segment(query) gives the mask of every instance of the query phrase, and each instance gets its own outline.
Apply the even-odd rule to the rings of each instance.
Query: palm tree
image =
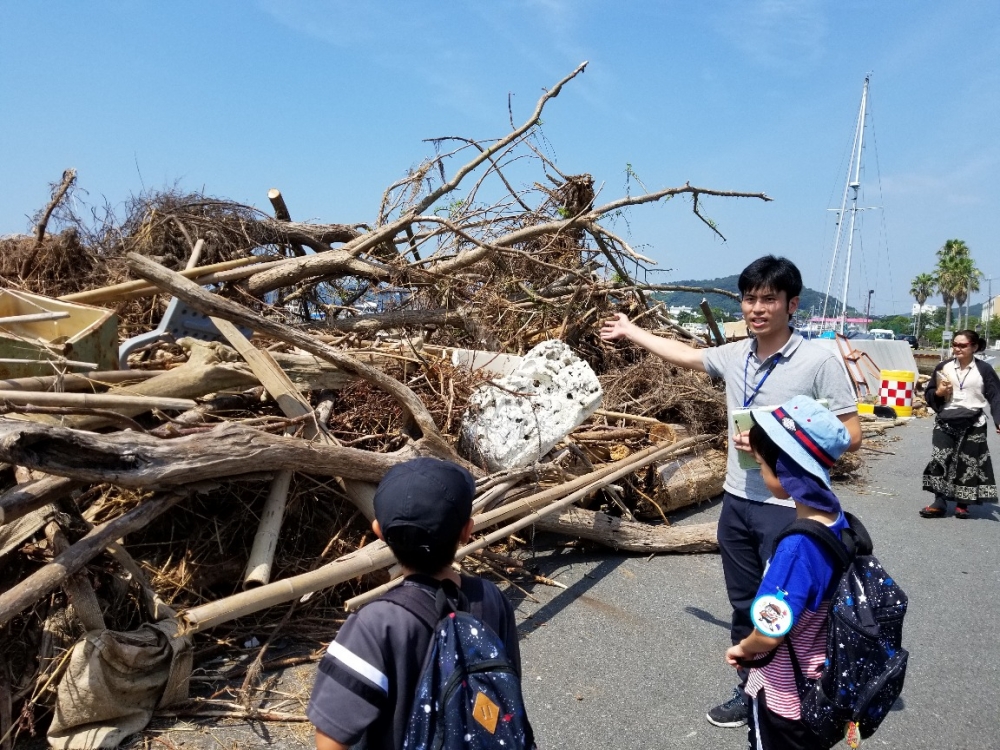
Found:
[[[964,327],[960,323],[960,327],[969,328],[968,298],[972,292],[979,291],[979,278],[982,274],[971,257],[955,259],[955,269],[957,285],[955,291],[955,299],[959,309],[960,318],[962,305],[966,306]]]
[[[914,334],[918,339],[920,335],[920,329],[922,308],[927,299],[934,293],[935,285],[935,280],[933,275],[928,273],[921,273],[914,278],[911,282],[910,294],[914,297],[918,305],[917,318]]]
[[[936,292],[941,296],[945,309],[945,331],[951,330],[951,317],[952,305],[954,301],[956,281],[954,271],[955,259],[947,256],[939,259],[934,275]]]
[[[969,258],[969,249],[965,242],[957,239],[949,239],[937,252],[938,261],[935,271],[935,285],[941,297],[946,309],[945,322],[945,330],[951,330],[951,306],[956,299],[960,290],[966,287],[962,275],[967,269],[961,265],[961,260]]]

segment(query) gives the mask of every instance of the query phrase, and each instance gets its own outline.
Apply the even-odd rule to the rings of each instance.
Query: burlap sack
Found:
[[[52,748],[71,750],[89,750],[95,748],[114,748],[130,735],[142,730],[148,723],[155,708],[187,699],[193,651],[190,637],[178,635],[177,620],[169,619],[130,632],[92,631],[74,646],[68,667],[59,684],[54,715],[47,737]]]

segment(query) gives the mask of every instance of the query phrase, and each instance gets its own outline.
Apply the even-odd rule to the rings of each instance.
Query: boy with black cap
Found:
[[[317,750],[344,750],[363,739],[370,750],[396,750],[402,747],[415,692],[432,635],[425,623],[403,606],[380,598],[348,617],[321,661],[307,713],[316,728]],[[389,545],[407,575],[401,586],[419,587],[433,600],[441,587],[452,601],[465,597],[472,612],[502,640],[511,663],[520,675],[520,657],[513,606],[494,584],[474,576],[460,575],[451,568],[456,549],[469,540],[474,525],[470,515],[476,487],[472,475],[460,465],[433,458],[418,458],[393,466],[381,481],[374,496],[374,532]]]
[[[815,540],[801,533],[782,538],[769,560],[750,613],[756,629],[726,652],[727,662],[736,668],[759,654],[775,651],[774,657],[763,667],[750,669],[745,691],[752,702],[749,719],[749,746],[755,748],[810,749],[826,747],[801,719],[801,705],[788,646],[778,649],[786,640],[791,644],[803,674],[808,679],[817,678],[825,660],[830,602],[839,579],[836,563],[830,552]],[[760,465],[761,477],[774,496],[794,499],[797,518],[813,519],[827,526],[839,537],[849,525],[829,481],[829,469],[850,444],[851,438],[843,423],[830,411],[806,396],[796,396],[777,409],[758,409],[751,412],[754,424],[749,433],[750,446]]]

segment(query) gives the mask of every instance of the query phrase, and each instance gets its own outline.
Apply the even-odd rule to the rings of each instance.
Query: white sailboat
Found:
[[[847,178],[843,193],[841,206],[837,212],[837,227],[822,311],[821,324],[844,335],[847,325],[847,305],[857,213],[868,209],[858,206],[862,172],[862,158],[864,147],[865,121],[870,79],[870,74],[865,77],[859,112],[857,119]],[[831,319],[827,317],[833,281],[838,267],[838,258],[842,245],[846,245],[846,257],[843,263],[843,281],[840,293],[839,312],[834,310]],[[846,215],[848,222],[844,221]]]

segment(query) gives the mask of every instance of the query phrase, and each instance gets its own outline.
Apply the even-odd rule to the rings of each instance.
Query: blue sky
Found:
[[[650,190],[685,184],[768,194],[775,202],[711,199],[703,207],[729,241],[723,243],[679,200],[630,210],[626,232],[638,249],[658,262],[657,282],[730,275],[766,252],[787,255],[800,265],[808,287],[825,290],[834,235],[834,207],[839,207],[865,74],[873,73],[861,206],[881,207],[861,214],[848,301],[862,310],[870,288],[873,314],[909,311],[909,279],[933,267],[935,250],[951,237],[966,240],[980,268],[1000,294],[1000,2],[728,0],[709,3],[572,0],[437,3],[277,0],[147,2],[140,0],[0,4],[0,235],[24,232],[65,168],[77,168],[80,202],[119,205],[131,195],[175,185],[269,209],[267,189],[280,188],[295,219],[342,223],[372,222],[384,189],[433,152],[424,139],[448,135],[493,139],[508,132],[508,96],[516,122],[527,119],[539,95],[586,59],[590,65],[545,111],[543,130],[550,154],[563,172],[593,174],[603,203],[625,195],[628,164]]]

